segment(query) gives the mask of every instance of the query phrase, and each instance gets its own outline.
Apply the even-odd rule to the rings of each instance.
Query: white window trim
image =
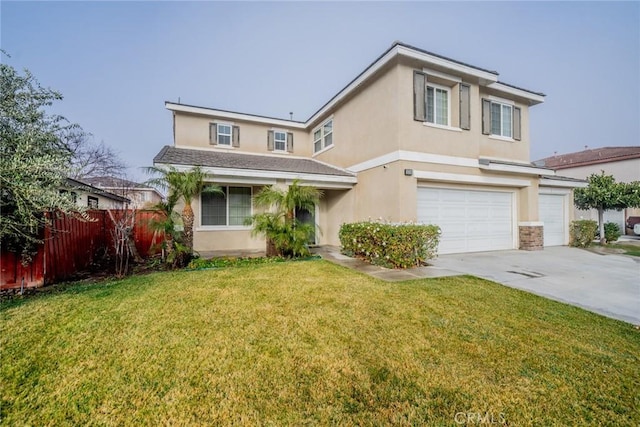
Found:
[[[516,140],[513,139],[513,130],[514,104],[497,101],[492,99],[491,102],[490,107],[492,110],[493,104],[500,105],[501,113],[501,118],[500,122],[501,134],[493,134],[493,123],[491,123],[490,135],[489,135],[491,139],[503,140],[512,142]],[[502,135],[504,125],[502,111],[503,106],[510,107],[511,111],[511,136],[506,136]],[[493,117],[491,121],[493,122]]]
[[[240,231],[251,230],[252,226],[228,225],[202,225],[202,191],[199,197],[199,219],[198,223],[199,225],[196,229],[196,231]],[[250,188],[251,206],[250,214],[252,217],[254,213],[253,198],[253,186],[247,185],[239,185],[228,184],[219,186],[222,188],[237,187],[246,188]],[[228,191],[227,189],[227,194],[225,198],[226,212],[226,221],[229,222],[229,214]],[[205,183],[209,184],[218,185],[213,183]]]
[[[288,132],[284,130],[280,129],[272,129],[274,138],[273,140],[274,142],[274,147],[272,151],[274,152],[281,153],[286,153],[288,154],[287,148]],[[277,148],[276,141],[276,133],[283,133],[284,135],[284,148],[281,150]]]
[[[426,126],[451,131],[462,132],[462,129],[458,127],[447,126],[431,123],[424,121],[426,122],[423,122],[425,127]]]
[[[427,78],[426,88],[431,87],[437,89],[443,90],[447,92],[447,121],[448,125],[443,125],[433,122],[435,123],[428,122],[427,115],[428,108],[427,103],[428,98],[425,91],[425,124],[431,125],[435,127],[448,128],[453,128],[451,125],[451,87],[441,85],[429,82]],[[434,91],[434,122],[436,119],[436,105],[435,89]]]
[[[314,128],[311,134],[312,138],[312,142],[314,153],[312,157],[327,151],[335,146],[335,142],[333,136],[331,145],[327,146],[325,144],[325,139],[327,134],[324,133],[324,127],[327,123],[332,122],[332,131],[328,134],[335,135],[335,128],[334,117],[332,116],[322,122],[322,124]],[[316,140],[314,136],[317,131],[321,131],[321,149],[315,152],[315,144]]]
[[[216,145],[217,147],[226,148],[232,148],[233,142],[233,126],[235,126],[231,123],[221,122],[215,122],[216,126]],[[229,144],[221,144],[219,140],[219,136],[221,135],[220,128],[220,126],[228,126],[230,129],[229,138]]]
[[[497,140],[501,141],[510,142],[516,142],[516,140],[511,137],[507,137],[499,135],[491,134],[489,135],[489,139]]]

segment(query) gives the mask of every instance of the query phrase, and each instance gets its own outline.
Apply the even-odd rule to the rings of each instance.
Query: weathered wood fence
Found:
[[[44,243],[40,245],[32,263],[27,266],[21,264],[20,255],[4,251],[0,255],[0,289],[27,287],[38,287],[58,282],[72,277],[79,272],[89,269],[91,265],[102,260],[105,256],[113,254],[113,241],[112,232],[115,224],[106,210],[93,210],[87,212],[91,220],[85,221],[70,216],[57,213],[50,214],[52,218],[51,226],[46,227],[44,231]],[[116,221],[128,214],[135,214],[133,233],[137,250],[143,258],[159,250],[163,236],[155,233],[151,225],[151,221],[163,219],[162,214],[155,211],[145,210],[130,211],[122,210],[111,210]]]

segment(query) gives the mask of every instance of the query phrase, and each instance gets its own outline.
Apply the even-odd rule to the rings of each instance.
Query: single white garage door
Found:
[[[565,195],[559,194],[539,194],[539,217],[543,224],[544,246],[560,246],[566,244],[565,239],[566,228],[565,217]]]
[[[427,224],[434,224],[440,226],[442,233],[438,251],[441,254],[513,249],[514,245],[513,230],[513,192],[483,191],[420,187],[418,192],[417,202],[418,208],[417,221]]]

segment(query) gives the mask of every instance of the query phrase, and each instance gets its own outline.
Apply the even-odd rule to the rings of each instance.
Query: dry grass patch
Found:
[[[2,420],[8,424],[62,425],[94,424],[117,425],[195,424],[356,425],[415,424],[455,425],[456,412],[490,414],[499,422],[502,416],[511,425],[628,425],[640,423],[640,334],[633,326],[469,276],[388,284],[322,261],[265,265],[220,270],[154,274],[105,284],[72,286],[63,293],[8,303],[2,308],[0,386]]]

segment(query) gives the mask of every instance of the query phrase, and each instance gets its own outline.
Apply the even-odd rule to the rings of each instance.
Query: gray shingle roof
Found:
[[[130,188],[147,188],[152,189],[147,185],[142,183],[138,183],[121,178],[110,176],[101,176],[97,177],[88,177],[82,178],[82,181],[91,185],[102,188]]]
[[[327,165],[312,159],[278,156],[248,154],[202,150],[187,149],[165,146],[154,158],[154,163],[223,168],[271,171],[312,174],[322,175],[345,176],[350,177],[355,175],[341,169]]]

